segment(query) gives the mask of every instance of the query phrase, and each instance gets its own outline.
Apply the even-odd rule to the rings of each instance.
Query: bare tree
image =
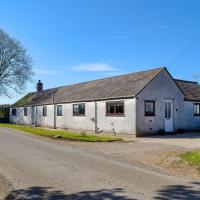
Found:
[[[22,46],[20,42],[15,39],[11,37],[1,29],[0,30],[0,96],[10,96],[13,92],[20,93],[24,90],[26,83],[31,80],[31,76],[33,75],[32,68],[32,61],[31,57],[27,54],[26,49]]]

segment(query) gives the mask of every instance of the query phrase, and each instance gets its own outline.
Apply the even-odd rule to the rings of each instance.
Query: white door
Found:
[[[165,131],[168,132],[173,132],[173,101],[171,100],[165,100]]]

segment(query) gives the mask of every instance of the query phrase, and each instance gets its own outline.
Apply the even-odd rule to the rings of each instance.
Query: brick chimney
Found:
[[[39,81],[38,79],[38,83],[36,85],[37,92],[39,92],[43,91],[43,84],[40,79]]]

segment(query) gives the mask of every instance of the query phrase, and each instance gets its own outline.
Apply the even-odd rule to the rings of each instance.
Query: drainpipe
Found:
[[[97,124],[97,102],[94,101],[95,107],[95,120],[94,118],[95,126],[95,133],[99,132],[98,131]]]
[[[34,106],[32,106],[31,109],[31,123],[34,127],[35,123],[35,112],[34,114],[35,110]]]
[[[37,106],[35,106],[35,126],[37,126]]]
[[[56,108],[54,96],[54,91],[52,95],[53,107],[54,111],[54,115],[53,120],[54,118],[53,127],[55,130],[56,128]]]

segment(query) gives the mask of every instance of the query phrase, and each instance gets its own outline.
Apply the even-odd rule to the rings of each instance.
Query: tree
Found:
[[[26,83],[31,80],[31,76],[33,75],[32,68],[32,60],[30,56],[27,53],[26,49],[22,46],[20,42],[15,39],[11,37],[1,29],[0,30],[0,96],[8,96],[8,98],[12,92],[13,94],[13,91],[17,93],[21,93],[25,88]]]
[[[3,104],[5,105],[0,105],[0,123],[4,122],[5,124],[5,122],[9,122],[9,111],[10,105],[8,104]]]

